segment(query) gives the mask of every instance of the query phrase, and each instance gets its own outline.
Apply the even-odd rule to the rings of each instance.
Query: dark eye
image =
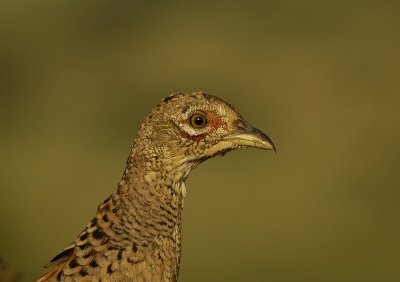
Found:
[[[205,126],[206,124],[206,119],[203,115],[199,114],[195,114],[190,117],[190,123],[193,127],[200,128]]]

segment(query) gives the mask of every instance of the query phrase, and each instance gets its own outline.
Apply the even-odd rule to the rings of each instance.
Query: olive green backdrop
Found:
[[[186,184],[187,194],[183,219],[183,253],[179,281],[400,281],[400,1],[203,1],[199,3],[182,1],[14,1],[2,1],[0,12],[0,174],[0,256],[9,262],[13,270],[24,274],[24,281],[33,281],[43,273],[43,265],[75,239],[95,212],[98,204],[112,192],[121,177],[131,144],[142,121],[153,106],[164,97],[175,92],[201,90],[221,97],[234,105],[251,124],[267,133],[276,145],[279,154],[251,149],[238,151],[210,160],[192,172]]]

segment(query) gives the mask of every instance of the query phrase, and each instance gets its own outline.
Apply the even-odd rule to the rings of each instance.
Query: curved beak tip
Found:
[[[223,139],[228,140],[237,145],[252,147],[267,150],[271,150],[277,153],[275,146],[269,137],[264,133],[256,128],[249,126],[249,128],[244,131],[231,135],[224,137],[226,138]]]
[[[277,153],[276,147],[275,146],[272,141],[266,134],[259,130],[255,128],[251,131],[249,138],[254,142],[254,147],[267,150],[271,150]]]

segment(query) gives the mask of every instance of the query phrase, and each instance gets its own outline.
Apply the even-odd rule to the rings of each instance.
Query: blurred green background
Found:
[[[122,174],[131,144],[142,121],[155,103],[171,93],[201,90],[221,97],[234,105],[251,124],[267,133],[277,146],[278,154],[251,149],[238,151],[210,160],[191,173],[186,185],[188,191],[183,218],[183,250],[180,281],[400,281],[400,1],[284,1],[277,1],[18,1],[2,1],[0,13],[0,113],[1,138],[0,255],[11,264],[13,270],[24,274],[24,281],[32,281],[44,273],[43,265],[74,240],[96,211],[97,205],[113,191]]]

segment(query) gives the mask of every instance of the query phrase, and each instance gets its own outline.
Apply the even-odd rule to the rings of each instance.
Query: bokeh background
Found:
[[[24,275],[23,281],[33,281],[43,273],[43,265],[74,240],[96,211],[97,205],[113,191],[123,172],[126,159],[138,128],[151,108],[164,97],[175,92],[203,91],[220,96],[234,105],[250,123],[266,132],[276,145],[279,154],[251,149],[238,151],[210,160],[192,172],[186,184],[187,194],[183,219],[183,250],[180,281],[400,281],[400,1],[294,1],[288,0],[272,1],[14,1],[2,1],[0,12],[0,174],[0,256],[11,265],[12,270]]]

